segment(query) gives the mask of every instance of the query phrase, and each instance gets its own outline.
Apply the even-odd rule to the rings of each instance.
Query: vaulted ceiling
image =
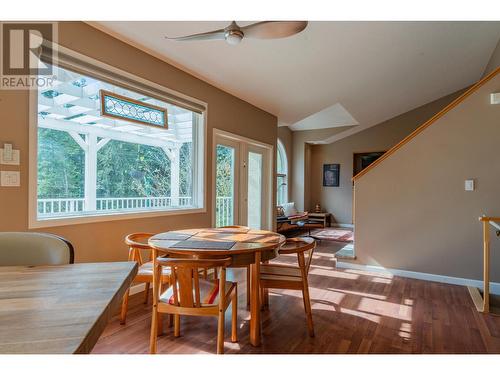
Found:
[[[224,27],[230,22],[100,22],[93,25],[146,50],[222,89],[239,97],[277,116],[281,125],[289,126],[294,130],[303,130],[354,125],[355,131],[359,131],[470,85],[480,78],[500,37],[500,22],[311,22],[302,33],[285,39],[269,40],[244,39],[239,45],[232,46],[222,41],[178,42],[166,40],[164,36],[176,36],[207,31]],[[244,25],[252,22],[239,22]]]

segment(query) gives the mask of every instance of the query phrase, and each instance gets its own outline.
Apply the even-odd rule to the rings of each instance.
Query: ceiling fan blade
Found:
[[[194,41],[217,40],[224,40],[225,38],[225,31],[224,29],[220,29],[214,31],[202,33],[195,34],[186,36],[176,37],[165,37],[166,39],[178,41]]]
[[[241,28],[245,38],[270,39],[283,38],[299,33],[307,27],[308,21],[265,21],[252,24]]]

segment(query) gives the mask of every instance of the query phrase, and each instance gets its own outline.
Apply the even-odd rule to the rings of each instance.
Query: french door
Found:
[[[214,197],[215,211],[214,218],[215,226],[240,225],[245,225],[255,229],[271,229],[272,205],[272,185],[272,162],[271,158],[272,152],[272,146],[221,131],[214,131]]]

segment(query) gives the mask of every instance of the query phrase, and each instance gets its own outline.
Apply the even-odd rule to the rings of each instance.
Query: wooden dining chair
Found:
[[[308,276],[313,254],[316,244],[313,238],[308,237],[306,238],[288,238],[279,250],[279,254],[297,254],[298,265],[268,264],[262,264],[260,268],[260,284],[263,308],[267,308],[269,304],[268,288],[298,290],[302,290],[303,301],[306,314],[308,328],[310,337],[314,337],[314,331],[308,284]]]
[[[153,281],[153,263],[151,257],[151,249],[148,243],[149,238],[154,235],[151,233],[135,233],[126,235],[125,242],[129,247],[129,253],[128,260],[138,262],[138,272],[132,283],[145,283],[145,298],[144,303],[147,304],[149,297],[150,286]],[[120,319],[120,324],[125,324],[128,307],[129,291],[128,289],[123,298]],[[164,269],[161,277],[161,281],[163,288],[170,283],[170,273],[169,269]]]
[[[157,258],[156,267],[156,280],[159,280],[165,268],[170,268],[171,280],[171,286],[163,293],[159,290],[159,286],[155,282],[153,296],[153,307],[150,346],[150,351],[153,355],[157,349],[157,337],[159,333],[160,314],[168,313],[174,316],[174,337],[180,337],[180,315],[205,316],[218,316],[217,354],[223,354],[224,348],[224,336],[225,312],[231,302],[232,308],[232,327],[231,342],[237,342],[237,282],[226,282],[226,268],[231,262],[231,258],[215,259]],[[217,268],[220,278],[215,280],[200,278],[200,269]]]
[[[246,294],[247,306],[250,306],[250,282],[251,278],[250,273],[250,265],[246,265],[244,266],[233,266],[230,268],[246,268]],[[221,228],[226,228],[243,229],[250,230],[250,228],[246,226],[235,225],[231,225],[229,226],[224,226]]]

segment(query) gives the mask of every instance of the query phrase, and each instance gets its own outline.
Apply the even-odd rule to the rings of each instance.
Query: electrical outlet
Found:
[[[5,187],[19,187],[20,185],[20,172],[18,171],[0,171],[0,186]]]
[[[20,151],[18,150],[12,150],[5,152],[5,149],[0,149],[0,164],[5,165],[20,165]]]
[[[465,180],[465,191],[474,191],[475,187],[475,184],[473,179],[467,179],[469,180]]]

